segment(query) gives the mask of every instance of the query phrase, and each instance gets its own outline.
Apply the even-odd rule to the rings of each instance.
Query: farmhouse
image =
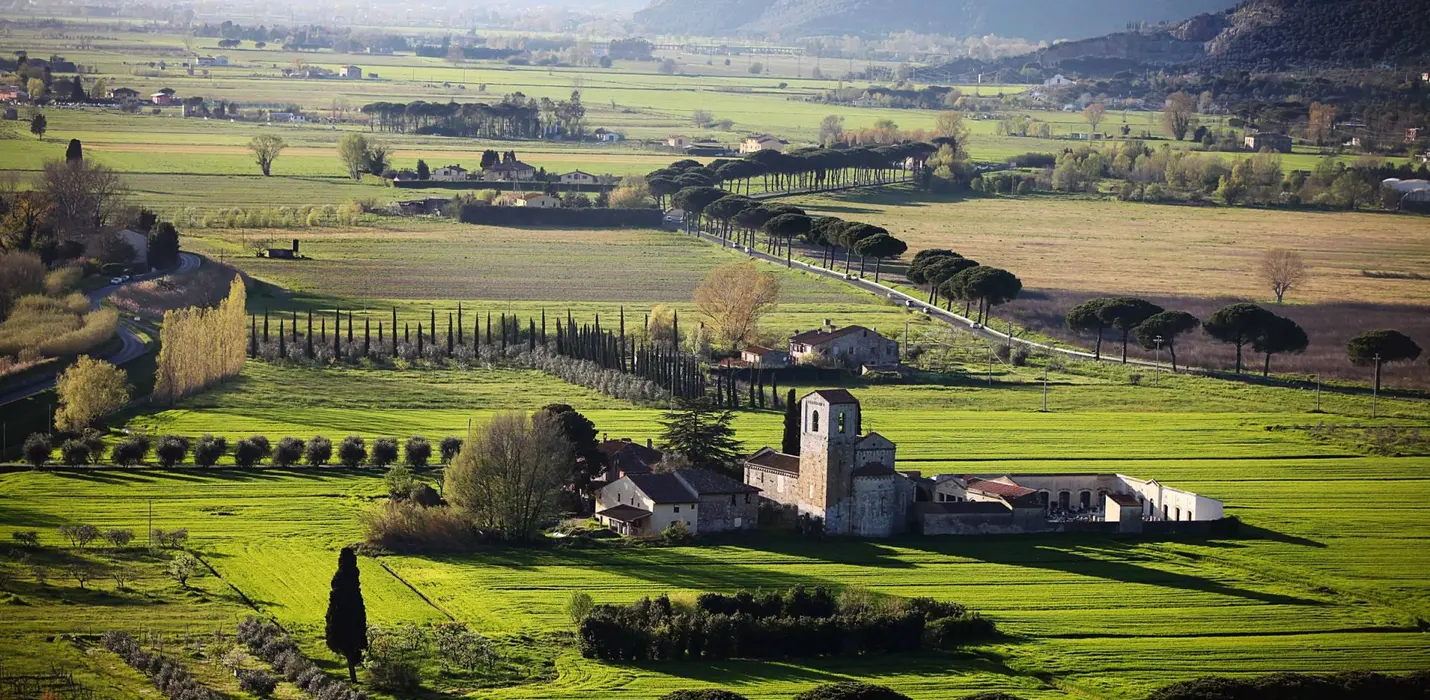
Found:
[[[20,99],[24,93],[18,86],[8,86],[0,85],[0,100],[7,101],[16,101]]]
[[[166,105],[171,103],[174,99],[175,91],[172,89],[164,88],[150,95],[150,100],[153,104],[160,105]]]
[[[1244,147],[1250,151],[1260,152],[1264,149],[1268,149],[1274,152],[1287,153],[1292,152],[1292,141],[1288,135],[1266,132],[1258,132],[1245,136],[1244,141]]]
[[[468,171],[458,164],[443,166],[432,170],[429,176],[431,180],[448,181],[463,181],[468,179]]]
[[[761,498],[803,515],[822,519],[826,533],[881,538],[910,531],[925,534],[984,534],[1065,531],[1088,527],[1090,531],[1141,532],[1147,522],[1215,521],[1223,518],[1222,502],[1154,481],[1107,473],[963,475],[940,475],[928,480],[916,472],[901,472],[896,469],[896,444],[875,432],[862,432],[860,403],[849,391],[836,389],[811,392],[799,402],[800,455],[789,455],[765,447],[745,460],[745,484],[760,489]],[[932,481],[931,493],[924,489]]]
[[[138,91],[130,88],[120,87],[108,91],[109,98],[121,101],[127,101],[137,99],[139,95]]]
[[[607,463],[604,473],[596,478],[597,481],[612,482],[631,474],[644,474],[652,472],[655,465],[664,458],[664,454],[654,448],[650,439],[642,446],[627,438],[617,440],[604,440],[597,445],[597,450],[604,455]]]
[[[664,473],[629,474],[603,487],[598,493],[596,517],[603,524],[622,535],[635,536],[657,535],[676,522],[681,522],[692,534],[754,529],[757,523],[759,489],[711,471],[691,468]]]
[[[341,74],[343,78],[348,79],[358,80],[362,79],[363,73],[361,67],[354,65],[348,65],[342,69]]]
[[[766,150],[781,151],[788,145],[787,141],[769,135],[761,134],[751,136],[745,139],[742,143],[739,150],[743,154],[754,153]]]
[[[597,184],[601,181],[598,176],[578,170],[559,175],[559,183],[564,184],[591,185]]]
[[[789,356],[795,363],[837,364],[853,368],[863,365],[885,366],[898,364],[900,358],[898,342],[887,338],[875,331],[861,326],[852,326],[836,329],[827,318],[823,328],[797,334],[789,339]]]
[[[530,181],[536,179],[537,169],[532,166],[518,160],[510,160],[490,166],[482,171],[482,179],[489,181]]]
[[[507,193],[498,198],[495,202],[498,206],[526,207],[537,208],[560,208],[560,199],[540,193]]]
[[[1068,78],[1059,73],[1043,82],[1044,86],[1050,87],[1072,85],[1076,83],[1076,81]]]

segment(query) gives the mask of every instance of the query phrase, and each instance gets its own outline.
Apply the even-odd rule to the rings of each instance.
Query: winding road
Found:
[[[202,263],[201,256],[191,253],[180,253],[179,266],[168,271],[137,276],[123,283],[106,285],[87,293],[91,310],[98,310],[108,297],[126,285],[173,274],[179,274],[196,270]],[[122,342],[119,349],[102,358],[114,365],[121,366],[145,354],[147,346],[125,319],[121,318],[116,332]],[[51,389],[55,384],[55,375],[36,378],[25,384],[0,393],[0,406],[28,398]]]

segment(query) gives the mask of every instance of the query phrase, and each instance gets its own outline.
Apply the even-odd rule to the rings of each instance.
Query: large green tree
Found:
[[[898,257],[908,250],[908,245],[903,241],[886,233],[876,235],[863,239],[856,244],[856,251],[862,258],[866,257],[875,258],[875,283],[879,282],[882,264],[883,260]]]
[[[1100,350],[1107,324],[1100,312],[1101,306],[1106,303],[1107,298],[1097,298],[1085,301],[1075,306],[1066,314],[1065,321],[1068,328],[1077,333],[1095,332],[1096,336],[1094,352],[1095,358],[1100,360]]]
[[[1114,297],[1103,300],[1096,311],[1107,327],[1121,332],[1122,363],[1126,363],[1128,340],[1133,329],[1152,316],[1163,311],[1162,307],[1134,297]]]
[[[1151,350],[1157,348],[1159,339],[1162,346],[1169,351],[1173,371],[1177,371],[1176,338],[1201,326],[1201,321],[1191,314],[1183,311],[1163,311],[1148,318],[1135,328],[1135,338],[1139,345],[1145,349]]]
[[[976,266],[963,271],[954,276],[953,280],[957,280],[957,286],[964,299],[977,301],[979,304],[977,322],[986,325],[988,314],[994,306],[1000,305],[1016,298],[1022,289],[1021,280],[1013,274],[1005,270],[988,266]]]
[[[778,245],[783,245],[786,253],[787,266],[790,262],[793,239],[806,234],[810,232],[813,222],[812,218],[804,214],[784,213],[769,219],[762,228],[766,234]]]
[[[1381,365],[1387,363],[1417,360],[1422,352],[1421,347],[1412,339],[1399,331],[1382,329],[1369,331],[1351,339],[1347,347],[1348,357],[1352,364],[1358,366],[1371,366],[1375,368],[1374,382],[1375,390],[1379,392],[1381,385]]]
[[[948,283],[957,275],[965,270],[979,266],[977,261],[963,257],[951,256],[936,259],[922,268],[922,276],[930,286],[929,304],[936,304],[940,294],[944,295],[946,302],[945,307],[950,308],[952,300],[963,298],[959,290],[949,288]]]
[[[337,570],[332,578],[328,606],[325,619],[325,638],[327,647],[346,661],[351,682],[356,682],[356,668],[368,646],[366,611],[361,589],[356,555],[352,548],[346,547],[341,550]]]
[[[680,406],[666,413],[660,422],[663,427],[661,445],[665,451],[682,455],[694,466],[723,472],[729,474],[734,471],[734,466],[743,452],[731,423],[734,417],[732,412],[716,408],[705,400],[687,401]]]
[[[591,420],[567,404],[552,403],[541,408],[539,412],[549,416],[572,447],[573,462],[572,469],[572,484],[584,492],[589,490],[592,479],[604,471],[607,462],[605,454],[598,449],[597,428]]]
[[[1308,346],[1309,340],[1304,330],[1291,319],[1273,314],[1265,322],[1252,341],[1253,349],[1264,354],[1263,377],[1269,376],[1270,359],[1273,354],[1292,353],[1302,353]]]
[[[1204,330],[1212,337],[1222,342],[1233,344],[1236,348],[1236,373],[1241,375],[1243,366],[1242,357],[1244,347],[1253,341],[1275,315],[1254,303],[1238,303],[1226,306],[1213,313],[1204,324]]]

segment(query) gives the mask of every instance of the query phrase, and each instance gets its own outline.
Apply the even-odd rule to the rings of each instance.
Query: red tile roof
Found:
[[[1016,497],[1036,493],[1035,490],[1013,484],[974,478],[969,481],[967,488],[1001,496]]]

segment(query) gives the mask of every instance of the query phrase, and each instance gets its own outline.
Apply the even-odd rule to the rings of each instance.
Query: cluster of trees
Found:
[[[699,358],[681,351],[676,343],[646,342],[627,335],[623,308],[619,314],[618,331],[602,330],[598,314],[593,325],[582,324],[578,326],[569,313],[565,325],[557,320],[554,349],[556,355],[594,363],[602,369],[611,370],[645,379],[664,389],[674,398],[694,398],[704,396],[707,390],[705,375],[700,369]],[[677,314],[674,321],[676,335],[679,327]],[[646,322],[649,329],[650,320],[648,315]]]
[[[1313,206],[1352,209],[1376,203],[1379,183],[1387,177],[1411,178],[1420,174],[1408,166],[1387,166],[1371,160],[1349,166],[1334,159],[1321,159],[1311,171],[1284,171],[1280,155],[1264,152],[1226,162],[1219,155],[1173,149],[1167,144],[1154,148],[1137,139],[1102,148],[1085,147],[1063,151],[1032,185],[1067,192],[1096,192],[1105,178],[1123,181],[1116,193],[1123,200],[1160,201],[1174,197],[1213,198],[1226,204]],[[1385,208],[1397,208],[1399,196],[1384,201]]]
[[[858,103],[862,106],[886,108],[917,109],[951,109],[957,105],[962,94],[959,88],[933,85],[922,88],[889,88],[877,86],[862,88],[855,87],[824,90],[816,99],[831,104],[853,104]]]
[[[568,100],[553,101],[549,98],[529,98],[519,92],[507,95],[498,103],[442,103],[419,101],[408,103],[377,102],[364,105],[359,110],[369,116],[372,129],[400,133],[433,134],[479,138],[535,138],[560,134],[579,136],[585,132],[585,110],[578,91],[574,91]]]
[[[180,399],[238,374],[242,369],[245,359],[245,340],[242,319],[245,314],[246,288],[242,278],[235,276],[228,295],[216,308],[191,308],[165,312],[161,333],[161,345],[156,373],[155,395],[171,405]]]
[[[822,587],[810,589],[798,585],[784,592],[721,594],[706,593],[698,596],[692,609],[673,605],[667,596],[644,598],[628,606],[594,605],[578,624],[579,643],[583,657],[622,662],[745,659],[775,659],[880,653],[907,653],[929,648],[953,648],[991,638],[997,633],[993,623],[955,603],[941,603],[928,598],[875,600],[861,591],[847,591],[838,598]]]
[[[936,304],[941,296],[945,301],[945,308],[950,310],[953,301],[963,301],[965,305],[964,316],[972,314],[975,301],[978,305],[975,322],[983,324],[992,308],[1016,299],[1022,289],[1022,282],[1016,275],[1003,269],[982,265],[953,251],[945,249],[925,249],[915,255],[906,273],[907,280],[917,285],[926,285],[929,289],[928,304]]]
[[[112,233],[111,228],[131,217],[131,210],[126,209],[127,188],[118,174],[106,167],[83,159],[79,141],[71,141],[71,159],[46,162],[42,171],[27,187],[13,179],[0,182],[0,249],[7,251],[32,251],[40,255],[46,264],[89,255],[103,262],[130,262],[134,250]]]
[[[88,297],[76,290],[87,268],[98,273],[97,265],[67,264],[50,269],[36,252],[0,252],[0,374],[40,361],[43,357],[73,357],[94,350],[113,337],[118,321],[117,311],[109,307],[91,311]]]
[[[434,445],[424,437],[412,436],[403,443],[392,437],[377,438],[370,446],[361,436],[348,436],[335,445],[329,438],[320,435],[307,440],[290,436],[283,437],[274,445],[266,436],[256,435],[236,441],[231,451],[234,463],[241,467],[254,467],[269,458],[273,466],[286,467],[303,464],[319,468],[333,462],[349,468],[356,468],[365,465],[384,467],[398,463],[400,447],[403,465],[416,469],[426,468],[434,456]],[[207,434],[195,439],[180,435],[166,435],[156,440],[147,435],[138,434],[115,443],[110,453],[110,463],[126,466],[142,464],[148,460],[151,450],[159,466],[169,468],[183,463],[192,456],[192,464],[201,467],[212,467],[231,452],[226,437]],[[59,448],[62,463],[75,466],[102,462],[104,440],[97,430],[62,430],[65,440],[57,446],[49,434],[34,433],[25,440],[23,453],[27,462],[38,468],[52,460],[55,447]],[[438,442],[436,456],[444,463],[450,463],[462,447],[462,439],[449,435]]]
[[[341,136],[337,145],[338,154],[353,181],[360,181],[363,174],[382,176],[388,169],[391,150],[387,144],[376,140],[371,140],[361,134],[349,134]],[[261,159],[256,152],[256,158]]]
[[[938,150],[938,144],[922,143],[903,143],[884,146],[864,146],[845,148],[807,148],[784,153],[773,150],[762,150],[738,159],[715,159],[705,166],[694,160],[682,160],[647,174],[646,179],[651,193],[663,208],[665,199],[683,189],[701,187],[716,188],[725,187],[732,191],[750,194],[756,177],[761,180],[761,190],[765,192],[785,192],[799,190],[819,191],[847,186],[883,184],[912,179]]]
[[[1236,373],[1243,371],[1243,349],[1248,346],[1264,355],[1263,376],[1269,375],[1271,357],[1276,354],[1303,352],[1310,343],[1305,331],[1292,320],[1252,303],[1235,303],[1217,310],[1204,322],[1185,312],[1165,310],[1156,304],[1133,297],[1109,297],[1089,300],[1072,308],[1065,317],[1068,328],[1076,332],[1096,333],[1095,355],[1099,358],[1104,332],[1111,330],[1121,333],[1122,359],[1125,363],[1129,339],[1133,339],[1145,349],[1168,349],[1174,371],[1176,367],[1176,338],[1201,327],[1213,339],[1236,346]]]

